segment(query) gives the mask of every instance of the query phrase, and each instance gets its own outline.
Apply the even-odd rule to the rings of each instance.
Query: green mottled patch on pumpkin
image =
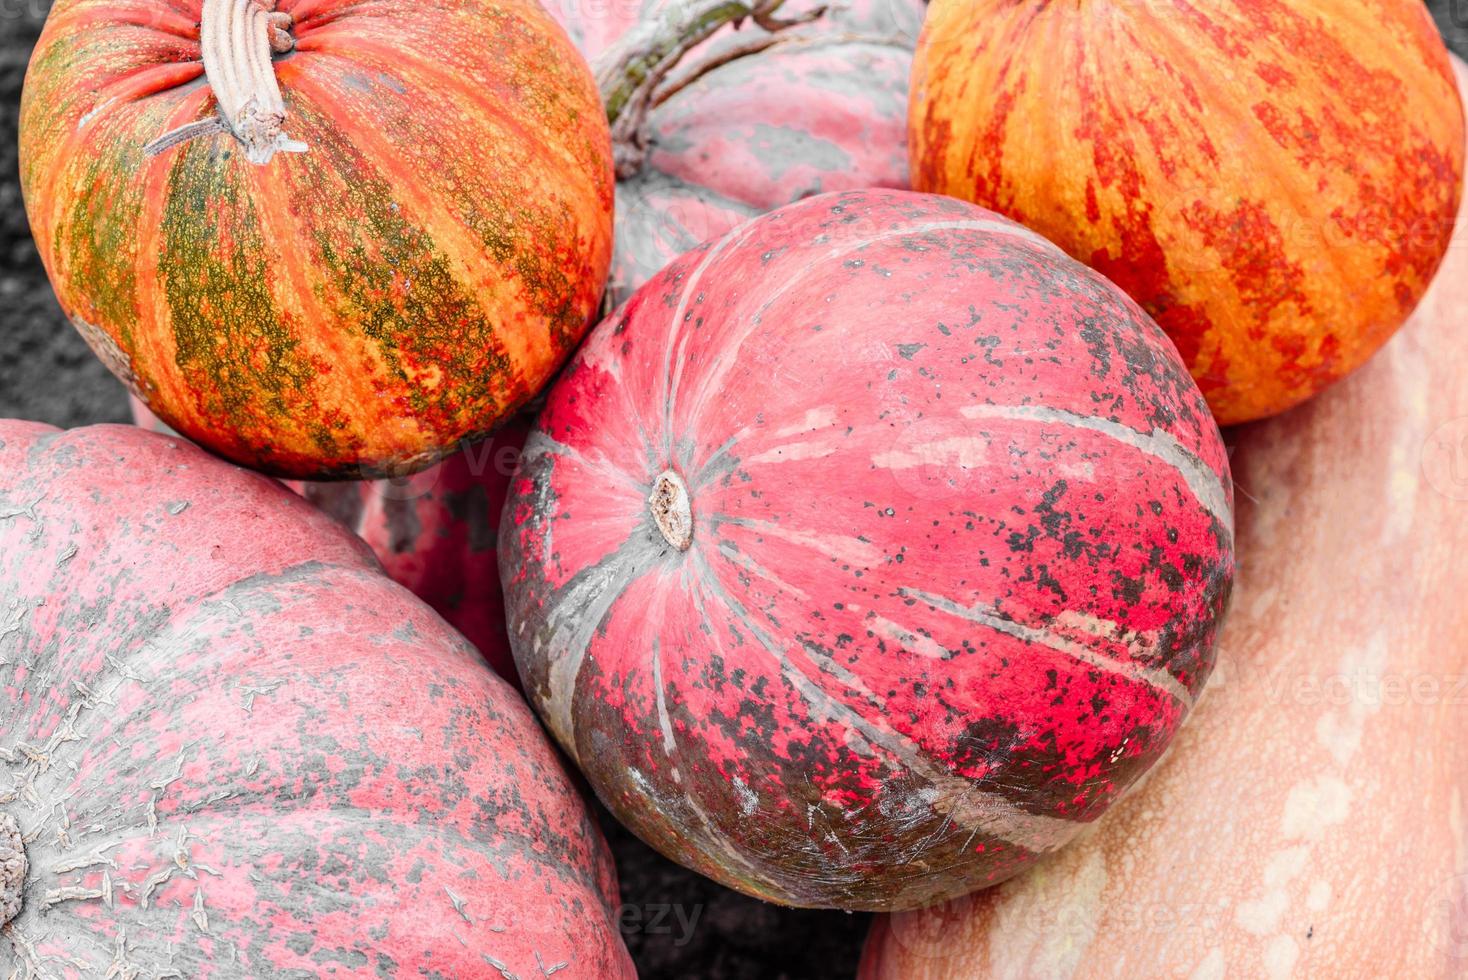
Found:
[[[276,309],[269,286],[277,274],[269,262],[274,252],[263,239],[257,215],[240,171],[243,160],[216,157],[217,149],[201,141],[178,153],[178,161],[169,174],[168,195],[162,218],[162,251],[158,268],[171,315],[178,367],[187,377],[204,416],[227,418],[230,427],[245,437],[266,418],[288,418],[306,426],[316,444],[328,452],[336,443],[328,428],[314,421],[307,396],[316,369],[298,350],[299,344],[291,329],[293,317]]]
[[[472,201],[464,212],[473,231],[496,261],[519,274],[527,298],[549,322],[549,335],[559,352],[568,353],[578,345],[588,326],[586,310],[579,294],[585,283],[597,277],[577,236],[575,217],[564,200],[526,200],[512,181],[495,186],[496,198]],[[546,131],[576,131],[584,109],[573,79],[548,36],[528,31],[520,18],[509,18],[509,24],[524,34],[523,45],[513,49],[528,52],[523,71],[540,75],[549,73],[562,79],[562,84],[547,86],[527,84],[516,90],[516,107],[529,113]],[[589,180],[598,195],[611,195],[609,171],[604,165],[608,148],[587,138],[566,145],[577,170]],[[590,104],[600,112],[599,99]]]
[[[525,204],[518,204],[508,200],[486,201],[472,223],[472,228],[490,255],[503,265],[513,268],[523,283],[526,295],[548,321],[550,336],[559,350],[567,353],[574,348],[585,332],[586,318],[578,303],[579,286],[589,272],[567,263],[586,260],[574,247],[574,216],[563,202],[549,210],[536,210]],[[575,278],[567,274],[568,267],[579,273]],[[530,230],[533,241],[526,240],[526,229]]]
[[[124,352],[131,356],[134,348],[132,328],[137,316],[135,259],[136,215],[142,207],[126,176],[141,163],[141,152],[136,160],[118,160],[109,154],[92,158],[86,175],[92,193],[77,196],[72,207],[65,241],[58,239],[56,248],[66,248],[72,275],[88,285],[87,297],[93,306],[90,317],[118,331],[115,338]],[[117,156],[132,156],[122,151]]]
[[[406,410],[440,432],[458,432],[460,419],[492,417],[523,396],[518,376],[496,337],[500,329],[488,316],[474,289],[460,282],[456,270],[428,233],[404,214],[389,183],[369,167],[349,144],[331,137],[330,122],[315,117],[309,105],[297,105],[296,114],[317,137],[301,162],[308,172],[293,203],[316,249],[316,272],[329,280],[339,305],[331,311],[339,323],[352,325],[373,340],[393,376],[406,384]],[[321,190],[340,186],[338,174],[352,174],[347,193],[341,199],[322,201]],[[413,383],[410,375],[434,368],[441,372],[441,381],[430,389]],[[342,213],[360,216],[351,224],[339,220]]]

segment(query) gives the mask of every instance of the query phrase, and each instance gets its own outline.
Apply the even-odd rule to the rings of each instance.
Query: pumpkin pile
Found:
[[[139,426],[58,430],[0,420],[0,960],[22,975],[258,975],[631,976],[610,857],[577,787],[660,852],[727,887],[783,905],[880,912],[862,971],[870,978],[1365,971],[1428,976],[1458,954],[1450,921],[1403,952],[1362,951],[1340,929],[1394,882],[1364,875],[1388,836],[1428,851],[1399,893],[1426,904],[1461,873],[1461,722],[1394,707],[1391,720],[1277,703],[1279,672],[1464,672],[1461,617],[1445,605],[1462,447],[1464,260],[1450,252],[1465,174],[1462,79],[1417,0],[1026,5],[986,0],[648,0],[616,5],[525,1],[58,0],[32,58],[21,112],[22,185],[37,243],[66,315],[132,393]],[[1202,901],[1238,881],[1266,892],[1232,908],[1208,958],[1149,942],[1121,909]],[[1425,796],[1443,821],[1413,822],[1404,805]]]

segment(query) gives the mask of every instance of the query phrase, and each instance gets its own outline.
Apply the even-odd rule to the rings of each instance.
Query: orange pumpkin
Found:
[[[317,478],[420,469],[462,441],[488,432],[540,388],[582,336],[600,296],[610,259],[613,180],[608,129],[589,67],[536,0],[284,0],[271,12],[258,0],[57,0],[32,57],[21,108],[21,177],[32,228],[62,306],[99,355],[168,425],[218,453],[273,474]]]
[[[1263,418],[1299,403],[1362,364],[1408,317],[1434,275],[1452,233],[1463,172],[1463,118],[1445,49],[1421,0],[1281,0],[1019,3],[1008,0],[933,0],[919,44],[909,105],[913,187],[963,197],[1018,219],[1115,281],[1157,319],[1178,346],[1221,424]]]
[[[1093,834],[1022,878],[944,906],[878,920],[868,942],[862,980],[1037,977],[1451,977],[1468,968],[1468,856],[1464,792],[1468,763],[1468,609],[1460,595],[1468,567],[1468,251],[1455,248],[1411,323],[1364,371],[1295,413],[1239,430],[1232,463],[1237,489],[1238,588],[1209,691],[1146,786],[1116,806]]]

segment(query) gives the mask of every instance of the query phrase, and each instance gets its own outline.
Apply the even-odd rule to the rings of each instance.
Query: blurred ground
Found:
[[[1468,0],[1425,0],[1449,46],[1462,57],[1468,58]]]
[[[19,96],[28,55],[49,7],[49,0],[0,0],[0,417],[21,417],[67,426],[103,421],[126,421],[125,389],[115,381],[66,321],[55,302],[30,237],[18,183],[16,133]]]
[[[622,930],[644,978],[703,978],[707,980],[789,980],[808,977],[842,977],[854,974],[867,916],[784,910],[737,895],[661,858],[603,815],[619,864],[623,891]],[[128,419],[124,389],[93,356],[56,305],[29,234],[18,184],[15,129],[25,63],[49,6],[48,0],[0,0],[0,417],[22,417],[67,426]],[[1468,0],[1426,0],[1451,47],[1468,58]]]

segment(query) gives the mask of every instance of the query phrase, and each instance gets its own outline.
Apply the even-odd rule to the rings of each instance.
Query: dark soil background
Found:
[[[794,980],[798,979],[853,976],[869,916],[786,910],[738,895],[665,860],[602,814],[618,862],[623,891],[622,930],[643,977],[718,980]],[[18,184],[16,133],[19,97],[28,56],[49,9],[49,0],[0,0],[0,416],[38,420],[65,427],[129,420],[125,392],[70,327],[56,303],[30,236]],[[1426,0],[1451,48],[1468,58],[1468,0]]]

